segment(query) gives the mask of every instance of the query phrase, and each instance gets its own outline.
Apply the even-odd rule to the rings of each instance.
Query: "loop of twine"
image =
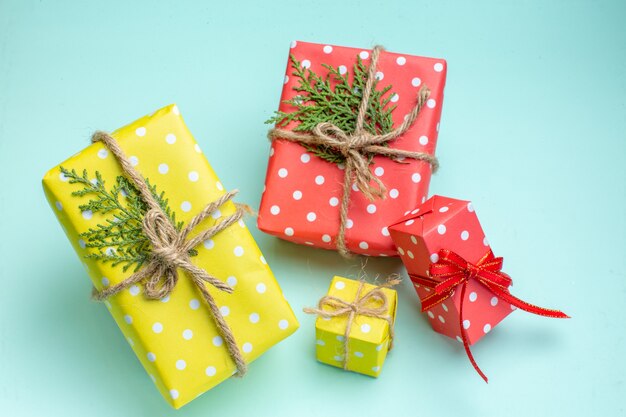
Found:
[[[399,283],[400,279],[393,279],[361,295],[365,282],[359,280],[359,286],[356,293],[354,301],[349,302],[337,297],[328,295],[323,297],[319,300],[317,308],[304,308],[303,311],[308,314],[314,314],[327,319],[335,317],[348,316],[345,330],[343,338],[343,369],[347,371],[349,354],[349,337],[354,319],[358,316],[365,316],[385,320],[389,325],[389,345],[388,350],[393,349],[394,331],[394,321],[392,317],[386,314],[389,307],[389,301],[382,288],[391,288]],[[380,305],[376,306],[367,305],[379,302]],[[324,307],[331,308],[325,311]]]
[[[237,206],[235,213],[223,219],[218,223],[189,239],[190,234],[199,224],[236,195],[238,190],[230,191],[208,205],[198,214],[179,232],[165,213],[153,195],[144,178],[136,171],[115,139],[107,133],[98,131],[92,135],[92,142],[102,142],[113,154],[121,166],[123,171],[137,189],[148,208],[143,220],[143,230],[152,245],[151,257],[147,265],[119,283],[98,291],[94,291],[93,297],[98,300],[106,299],[137,283],[144,283],[144,295],[149,299],[161,299],[170,294],[178,282],[180,268],[188,274],[210,308],[215,324],[236,366],[239,377],[246,373],[247,365],[237,344],[233,333],[220,311],[213,297],[204,284],[209,284],[217,289],[232,294],[232,288],[203,269],[196,266],[191,262],[189,251],[201,243],[234,224],[242,218],[244,212],[241,206]]]
[[[397,161],[402,158],[407,158],[427,162],[431,167],[433,174],[438,168],[438,161],[433,155],[422,152],[415,152],[398,149],[390,148],[384,144],[396,139],[402,135],[412,126],[430,95],[430,90],[424,84],[419,90],[416,104],[400,126],[388,133],[377,135],[372,134],[364,128],[364,124],[371,94],[375,81],[375,74],[380,53],[385,49],[381,46],[375,46],[372,51],[370,64],[356,120],[356,127],[353,133],[348,133],[330,122],[322,122],[318,124],[308,133],[298,132],[277,128],[271,129],[268,133],[269,141],[283,140],[311,146],[324,146],[333,150],[345,158],[345,167],[342,196],[340,210],[340,225],[336,241],[336,247],[340,254],[345,257],[353,256],[346,246],[346,225],[348,218],[348,211],[350,200],[350,191],[353,181],[358,189],[370,200],[385,198],[386,188],[382,181],[370,172],[369,165],[369,156],[376,155],[387,157]]]

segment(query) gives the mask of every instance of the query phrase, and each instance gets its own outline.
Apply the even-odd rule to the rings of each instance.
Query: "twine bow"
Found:
[[[355,132],[348,133],[330,122],[323,122],[316,125],[310,133],[298,132],[276,128],[271,129],[268,134],[269,141],[284,140],[315,147],[324,146],[345,158],[345,166],[342,197],[340,209],[340,225],[336,241],[336,246],[341,255],[348,258],[352,255],[347,248],[345,235],[350,198],[350,191],[353,181],[362,194],[371,201],[376,198],[385,199],[386,188],[382,181],[371,173],[369,166],[371,157],[376,155],[390,158],[395,161],[405,158],[424,161],[430,164],[432,171],[436,172],[438,165],[437,159],[432,155],[422,152],[415,152],[392,148],[383,145],[396,139],[402,135],[412,126],[430,95],[430,91],[424,84],[419,91],[416,104],[400,126],[388,133],[377,135],[371,133],[364,128],[364,124],[368,111],[370,98],[375,81],[375,74],[380,53],[384,50],[382,46],[376,46],[372,51],[370,64],[357,115]]]
[[[319,300],[317,308],[304,308],[303,311],[308,314],[315,314],[321,317],[328,319],[335,317],[347,316],[347,320],[346,327],[343,338],[343,369],[347,371],[349,354],[349,337],[354,319],[358,316],[364,316],[381,319],[387,321],[389,325],[389,350],[393,349],[394,329],[394,321],[392,317],[386,314],[389,307],[389,301],[382,288],[391,288],[399,283],[400,279],[393,279],[361,295],[365,283],[360,281],[354,300],[350,302],[335,296],[324,296]]]
[[[144,283],[144,295],[149,299],[160,299],[170,294],[178,282],[180,269],[186,272],[202,295],[210,309],[217,328],[236,366],[238,375],[242,376],[246,373],[247,365],[237,344],[233,333],[221,313],[214,299],[204,284],[209,284],[219,290],[229,293],[233,292],[232,288],[203,269],[196,266],[191,262],[189,251],[243,218],[243,209],[239,206],[235,213],[224,218],[220,222],[189,239],[190,234],[200,223],[237,194],[237,190],[229,192],[209,204],[179,232],[164,212],[154,197],[144,178],[136,171],[114,138],[105,132],[96,132],[92,137],[92,142],[102,142],[113,153],[126,175],[137,189],[148,208],[143,221],[143,231],[152,244],[151,257],[146,266],[122,281],[103,290],[94,292],[94,299],[101,300],[108,298],[137,283]]]
[[[422,313],[439,304],[454,295],[456,287],[461,286],[459,314],[459,323],[462,341],[467,355],[474,368],[487,383],[488,379],[478,366],[471,352],[463,319],[465,295],[467,285],[472,279],[479,283],[500,299],[522,310],[541,316],[555,318],[570,318],[565,314],[558,310],[542,308],[526,302],[510,294],[508,287],[513,284],[510,276],[502,272],[503,257],[495,257],[490,249],[476,264],[472,264],[456,253],[447,249],[443,249],[438,252],[439,260],[435,263],[431,263],[429,269],[429,277],[422,277],[417,275],[409,274],[413,282],[420,284],[427,288],[434,290],[432,294],[422,300]]]

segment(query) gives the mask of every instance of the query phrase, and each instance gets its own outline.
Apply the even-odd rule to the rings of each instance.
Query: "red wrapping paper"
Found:
[[[334,250],[339,225],[343,175],[342,167],[317,157],[298,144],[277,139],[271,146],[264,191],[259,209],[258,226],[262,231],[293,242]],[[428,163],[407,159],[401,163],[376,155],[370,168],[383,182],[387,188],[386,199],[370,201],[352,187],[346,236],[347,246],[350,252],[374,256],[397,256],[396,249],[389,235],[387,225],[417,203],[426,199],[432,169]],[[378,90],[390,84],[397,97],[390,103],[398,105],[393,113],[394,127],[398,126],[415,104],[419,88],[425,83],[431,91],[429,100],[410,130],[389,145],[394,148],[434,154],[437,139],[446,75],[446,60],[392,53],[383,51],[377,65]],[[345,68],[351,75],[359,53],[365,65],[369,65],[370,50],[292,41],[290,51],[296,59],[320,75],[328,73],[322,64]],[[288,61],[279,110],[286,112],[294,111],[293,107],[282,102],[298,95],[293,89],[298,82]],[[290,130],[297,125],[293,123],[284,128]]]
[[[491,249],[472,206],[470,202],[435,195],[389,227],[390,234],[397,247],[402,260],[409,274],[427,278],[430,264],[437,261],[439,249],[447,249],[458,254],[471,263],[477,263]],[[477,342],[516,308],[497,297],[476,280],[469,280],[465,293],[463,317],[467,340],[470,345]],[[462,337],[459,322],[461,291],[455,291],[454,295],[442,303],[431,307],[426,313],[434,330],[462,342]],[[417,293],[422,301],[434,291],[419,284],[412,278]]]

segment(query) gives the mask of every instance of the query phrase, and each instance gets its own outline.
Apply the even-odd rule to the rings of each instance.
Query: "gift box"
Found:
[[[293,242],[329,249],[337,249],[346,167],[341,152],[331,146],[316,146],[284,139],[284,131],[300,134],[314,130],[316,117],[334,124],[325,128],[331,140],[350,140],[365,75],[372,60],[373,51],[360,49],[302,42],[292,42],[278,113],[271,120],[283,133],[273,133],[264,191],[259,209],[258,226],[262,231]],[[373,135],[392,128],[400,128],[427,87],[430,92],[415,120],[401,136],[382,145],[387,149],[408,151],[433,157],[437,140],[446,74],[445,60],[381,51],[375,67],[375,84],[370,101],[369,129]],[[345,245],[350,252],[375,256],[395,256],[397,253],[386,226],[419,201],[425,201],[433,165],[427,161],[365,152],[365,163],[371,177],[366,182],[373,184],[379,181],[384,185],[384,193],[374,199],[368,198],[355,181],[350,190],[345,233]],[[344,113],[331,109],[312,119],[302,115],[316,106],[304,110],[299,104],[311,104],[311,98],[317,89],[342,104]],[[317,74],[316,87],[302,88],[312,74]]]
[[[158,300],[148,299],[143,284],[133,285],[106,299],[105,303],[131,347],[165,399],[175,408],[180,407],[231,376],[237,368],[228,349],[228,338],[224,339],[216,324],[216,318],[205,301],[202,289],[191,280],[189,274],[182,272],[172,292]],[[109,147],[97,141],[51,170],[43,178],[45,194],[73,247],[83,262],[96,290],[103,291],[113,288],[134,273],[148,267],[143,262],[150,245],[142,234],[141,221],[135,218],[145,207],[127,178],[123,176],[120,165]],[[294,332],[299,325],[268,265],[243,221],[238,220],[188,251],[190,262],[216,278],[230,293],[204,283],[204,288],[214,300],[222,317],[234,335],[234,340],[245,362],[250,363],[271,347]],[[224,198],[226,191],[184,123],[176,105],[169,105],[112,133],[130,163],[146,180],[160,205],[180,230],[209,203]],[[229,199],[214,209],[191,233],[191,238],[233,216],[240,209]]]
[[[390,234],[412,281],[433,329],[464,344],[467,353],[473,365],[483,378],[488,380],[476,364],[468,347],[475,343],[492,330],[496,325],[517,308],[539,315],[556,318],[568,318],[564,313],[535,306],[511,295],[509,291],[512,281],[508,275],[502,272],[503,259],[495,257],[485,236],[471,202],[444,197],[435,195],[418,207],[408,212],[389,227]]]
[[[375,377],[379,375],[387,355],[392,346],[394,325],[397,306],[397,295],[395,290],[341,277],[335,276],[331,283],[326,297],[321,300],[317,309],[304,309],[307,313],[319,314],[316,323],[316,356],[320,362],[347,370]]]

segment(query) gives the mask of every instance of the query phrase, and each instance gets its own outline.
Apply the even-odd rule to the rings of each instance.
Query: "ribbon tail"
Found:
[[[459,312],[459,323],[463,345],[466,353],[472,365],[477,372],[483,379],[488,384],[488,378],[484,372],[480,368],[475,360],[470,348],[469,342],[467,336],[467,334],[463,326],[463,312],[464,302],[467,282],[463,282],[461,289],[461,298]]]
[[[496,285],[491,285],[481,280],[480,282],[496,295],[497,297],[522,310],[530,313],[546,317],[555,318],[570,318],[568,315],[558,310],[544,308],[526,302],[514,296],[504,289]]]

